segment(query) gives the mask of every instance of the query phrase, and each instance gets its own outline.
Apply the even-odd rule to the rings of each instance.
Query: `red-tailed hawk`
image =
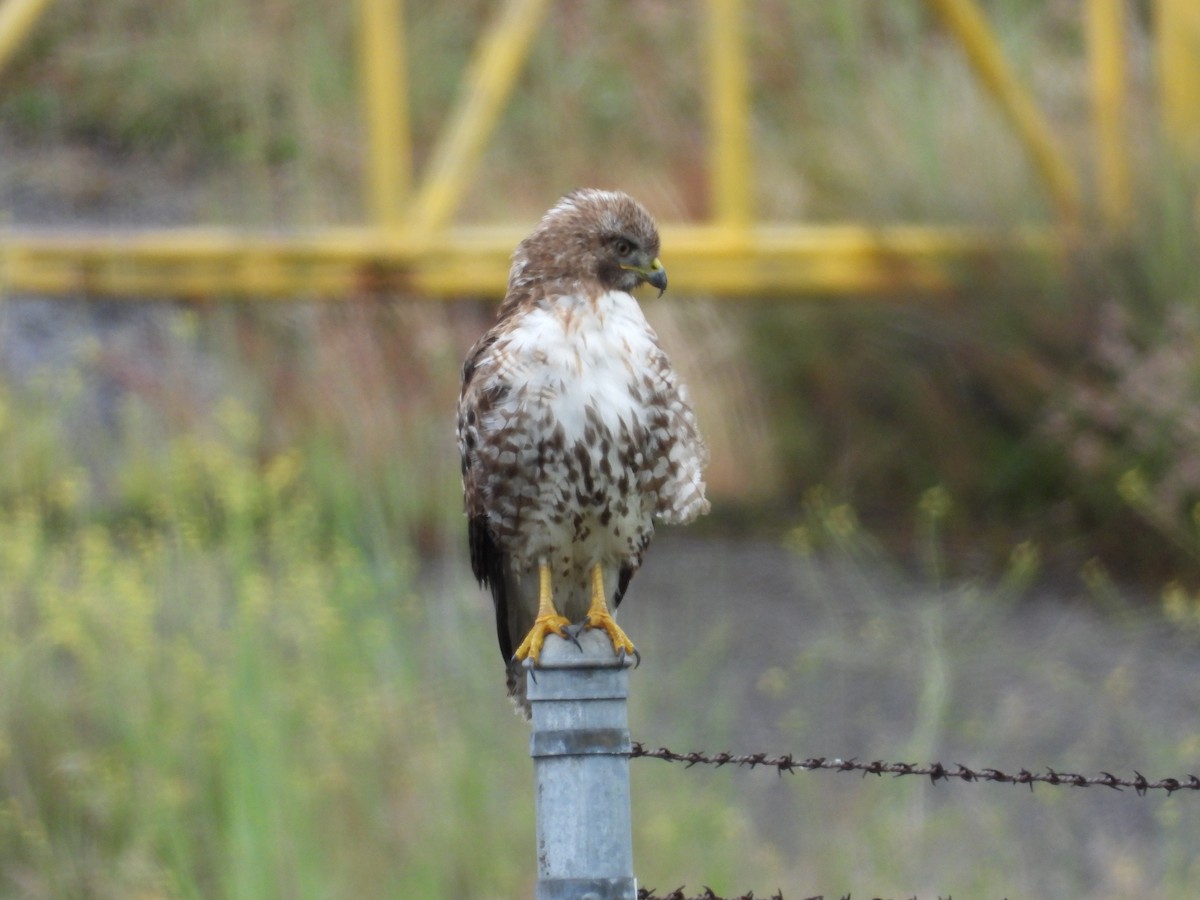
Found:
[[[472,348],[464,365],[457,429],[473,574],[493,595],[500,650],[508,666],[508,692],[524,708],[525,665],[536,665],[545,636],[553,632],[572,640],[574,626],[606,630],[618,655],[637,653],[613,617],[653,535],[653,519],[682,524],[709,510],[702,473],[708,457],[686,392],[631,291],[644,281],[662,291],[667,287],[655,223],[643,207],[624,193],[587,189],[563,197],[515,251],[506,294],[495,324]]]

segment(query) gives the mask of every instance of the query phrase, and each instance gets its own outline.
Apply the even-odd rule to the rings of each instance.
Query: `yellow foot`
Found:
[[[556,614],[538,615],[532,627],[514,654],[514,658],[518,660],[530,659],[534,665],[537,665],[545,638],[548,633],[554,633],[568,640],[573,640],[567,629],[571,622],[563,616]]]
[[[598,609],[592,608],[583,622],[586,628],[604,630],[608,635],[613,644],[614,652],[620,657],[633,656],[640,664],[640,655],[632,642],[618,625],[610,613],[605,609]]]

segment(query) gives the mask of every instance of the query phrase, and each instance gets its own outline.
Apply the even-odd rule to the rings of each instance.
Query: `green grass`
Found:
[[[346,512],[347,462],[319,443],[269,451],[245,398],[226,397],[198,427],[162,434],[161,409],[131,398],[121,426],[100,439],[128,465],[103,472],[119,482],[101,499],[102,485],[70,448],[71,408],[45,403],[61,387],[50,377],[39,387],[4,392],[5,515],[0,518],[0,786],[0,895],[30,897],[509,897],[529,894],[533,877],[533,813],[526,731],[505,701],[488,600],[464,580],[443,584],[418,580],[401,514],[375,517],[373,510],[393,504],[385,495]],[[676,803],[682,822],[647,810],[644,847],[667,872],[689,868],[693,846],[748,839],[724,793]],[[728,874],[742,857],[734,850],[709,854],[700,875]]]
[[[1089,585],[1043,584],[1036,546],[1019,545],[999,578],[941,579],[937,561],[947,509],[942,495],[927,495],[918,514],[919,555],[930,562],[919,579],[904,575],[847,508],[818,493],[809,498],[802,524],[788,538],[797,558],[795,588],[764,612],[745,611],[744,635],[762,666],[742,725],[760,736],[746,750],[778,746],[806,755],[909,762],[926,761],[1030,770],[1191,772],[1200,746],[1189,688],[1195,663],[1193,639],[1185,629],[1165,628],[1096,575]],[[760,852],[780,867],[763,866],[755,889],[781,884],[804,896],[817,892],[917,896],[1173,896],[1185,894],[1196,867],[1185,849],[1199,812],[1181,799],[1061,788],[1011,789],[989,784],[930,783],[918,778],[879,779],[816,773],[756,780],[741,776],[742,806],[756,809]],[[1109,590],[1107,613],[1099,615],[1080,600],[1086,590]],[[792,638],[771,640],[774,631]]]
[[[95,377],[86,367],[78,378],[5,389],[0,433],[0,786],[0,895],[31,898],[528,897],[534,880],[533,806],[526,730],[505,701],[488,600],[472,583],[460,551],[420,569],[412,549],[419,506],[395,497],[426,451],[392,457],[395,481],[358,480],[352,454],[328,440],[280,442],[257,404],[263,386],[249,379],[188,426],[167,426],[164,407],[131,394],[120,421],[82,443],[68,437],[85,417],[66,400]],[[692,564],[655,547],[624,619],[646,654],[630,705],[633,736],[653,746],[999,766],[1183,774],[1195,768],[1194,613],[1190,596],[1169,595],[1164,626],[1130,606],[1097,565],[1088,584],[1110,610],[1052,606],[1039,591],[1039,548],[1019,544],[999,577],[961,581],[947,563],[955,500],[941,488],[922,497],[913,528],[923,577],[912,584],[846,505],[812,491],[787,545],[763,564],[753,547],[697,546]],[[1190,841],[1197,825],[1190,796],[1166,798],[918,781],[682,768],[646,759],[632,763],[636,869],[642,885],[807,896],[820,891],[1086,896],[1181,895],[1196,876]],[[454,504],[447,503],[446,530],[461,532]],[[453,464],[434,479],[453,494]],[[780,580],[766,593],[754,583],[765,574]],[[1094,856],[1115,841],[1123,851]]]
[[[6,897],[163,897],[509,896],[528,874],[506,860],[522,857],[531,811],[510,794],[526,769],[515,730],[508,748],[483,739],[511,718],[496,690],[480,691],[484,671],[471,647],[491,646],[471,597],[420,596],[416,590],[410,558],[399,539],[393,553],[372,555],[355,533],[335,529],[302,448],[262,458],[244,433],[250,421],[237,400],[227,400],[215,435],[175,434],[131,472],[117,503],[94,509],[96,485],[63,449],[39,472],[52,441],[25,442],[40,429],[56,430],[32,398],[7,395],[5,437],[11,482],[0,527],[0,656],[4,670],[0,700],[0,777],[6,800],[0,823],[0,864]],[[503,815],[519,827],[481,830]]]

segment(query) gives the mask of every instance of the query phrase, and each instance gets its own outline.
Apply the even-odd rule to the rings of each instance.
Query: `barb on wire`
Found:
[[[686,896],[682,886],[664,895],[657,895],[654,888],[639,888],[637,896],[638,900],[756,900],[755,895],[752,891],[737,897],[723,897],[713,892],[711,888],[705,886],[701,894],[693,896]],[[767,898],[760,898],[760,900],[784,900],[782,892],[778,891]],[[806,900],[823,900],[817,897]],[[849,900],[848,896],[842,900]]]
[[[1178,778],[1170,777],[1152,781],[1135,770],[1133,779],[1121,778],[1108,772],[1095,776],[1059,771],[1049,768],[1041,772],[1032,772],[1025,768],[1010,774],[995,768],[971,769],[961,764],[946,766],[941,763],[923,765],[877,761],[866,763],[853,759],[846,760],[821,757],[798,759],[791,754],[773,757],[763,753],[737,755],[725,752],[710,755],[698,752],[678,753],[665,748],[649,750],[639,742],[633,742],[630,758],[642,757],[686,763],[688,768],[700,764],[717,766],[762,767],[776,768],[780,775],[801,770],[826,770],[858,773],[862,775],[927,776],[935,783],[955,779],[966,782],[987,781],[1001,783],[1028,785],[1032,790],[1034,783],[1079,787],[1103,786],[1117,790],[1131,788],[1141,797],[1150,791],[1161,790],[1171,795],[1178,791],[1200,791],[1200,778],[1193,774]]]
[[[657,895],[654,888],[639,888],[637,896],[638,900],[756,900],[755,895],[752,891],[737,897],[723,897],[713,892],[711,888],[705,886],[702,894],[691,896],[686,896],[682,886],[664,895]],[[784,900],[782,892],[778,891],[769,897],[760,898],[762,900]],[[823,894],[805,898],[805,900],[826,900]],[[851,900],[851,894],[842,895],[840,900]],[[873,900],[883,900],[879,896]],[[910,900],[918,900],[915,896]],[[953,900],[948,897],[944,900]]]

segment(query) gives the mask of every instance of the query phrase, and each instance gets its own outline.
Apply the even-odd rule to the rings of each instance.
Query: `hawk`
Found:
[[[572,640],[581,628],[604,629],[619,657],[638,652],[613,617],[653,535],[655,520],[684,524],[709,510],[702,473],[708,458],[687,393],[631,291],[644,282],[664,292],[668,279],[659,257],[660,240],[653,219],[640,204],[624,193],[587,189],[564,195],[514,251],[506,295],[494,326],[471,348],[464,365],[457,423],[472,570],[480,585],[491,588],[500,650],[507,664],[509,694],[526,714],[525,667],[536,665],[546,636],[553,633]]]

